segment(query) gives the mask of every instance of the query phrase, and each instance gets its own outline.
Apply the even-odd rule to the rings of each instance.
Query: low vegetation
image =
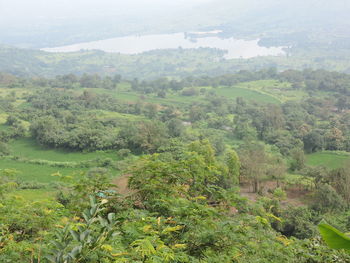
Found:
[[[53,78],[23,78],[5,74],[0,74],[0,262],[11,262],[222,262],[349,262],[349,254],[343,251],[331,251],[321,239],[316,225],[323,219],[343,231],[349,230],[348,213],[350,202],[350,184],[349,161],[350,143],[349,100],[350,77],[345,74],[316,70],[276,72],[272,69],[254,72],[247,71],[215,77],[186,77],[181,79],[127,80],[117,75],[110,77],[95,75],[64,75]]]

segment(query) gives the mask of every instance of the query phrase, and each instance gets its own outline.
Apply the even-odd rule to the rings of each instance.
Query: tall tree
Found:
[[[231,185],[236,185],[240,183],[240,168],[241,166],[239,158],[235,150],[229,150],[225,155],[225,161],[228,168],[228,183]]]
[[[261,182],[266,178],[267,169],[268,157],[265,152],[263,147],[260,145],[247,145],[243,150],[241,155],[241,175],[245,178],[250,182],[255,193],[259,191]]]

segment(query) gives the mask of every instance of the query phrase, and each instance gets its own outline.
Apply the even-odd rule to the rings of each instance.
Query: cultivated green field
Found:
[[[10,143],[11,155],[31,161],[46,161],[70,163],[78,163],[84,161],[99,159],[105,159],[109,158],[115,161],[119,159],[115,151],[107,152],[103,151],[83,153],[84,152],[71,152],[59,149],[48,149],[41,146],[36,143],[35,140],[28,138],[21,138]],[[62,167],[51,166],[48,164],[40,164],[24,162],[23,160],[18,160],[3,158],[0,161],[0,169],[16,169],[18,173],[17,177],[24,181],[33,181],[43,183],[47,183],[56,181],[59,179],[50,175],[58,172],[65,176],[72,176],[80,172],[85,172],[90,168]]]
[[[300,100],[306,97],[307,93],[302,89],[296,90],[291,87],[291,83],[287,82],[280,82],[279,80],[263,80],[244,82],[238,84],[232,87],[220,87],[216,88],[208,87],[195,87],[199,90],[201,89],[212,90],[217,94],[224,97],[234,99],[238,97],[241,97],[245,99],[262,103],[268,103],[277,104],[285,102],[289,100]],[[161,98],[153,94],[147,94],[141,95],[131,89],[131,85],[128,83],[120,83],[117,89],[113,90],[94,88],[87,89],[83,88],[79,90],[79,94],[86,90],[99,94],[107,94],[122,101],[129,102],[135,102],[140,101],[168,105],[180,105],[203,101],[206,99],[205,95],[184,96],[177,92],[168,91],[165,98]]]
[[[250,89],[237,87],[228,87],[226,88],[219,88],[215,90],[218,95],[228,98],[234,99],[238,97],[241,97],[247,100],[249,100],[264,103],[269,103],[276,104],[280,103],[280,101],[272,96],[267,94],[262,93],[258,91]]]
[[[300,100],[304,98],[308,94],[303,90],[296,90],[291,88],[291,83],[287,82],[281,82],[277,80],[262,80],[246,82],[236,85],[237,88],[243,88],[257,91],[261,93],[272,97],[280,102],[285,102],[289,100]]]
[[[319,152],[307,155],[307,164],[313,166],[323,166],[332,169],[342,167],[348,162],[350,162],[350,154],[345,153],[331,152]]]
[[[168,92],[165,98],[160,98],[153,94],[146,94],[142,96],[139,94],[125,87],[122,89],[113,90],[91,89],[87,89],[100,94],[106,94],[111,95],[115,98],[122,100],[120,101],[133,102],[141,101],[145,102],[161,104],[166,105],[178,105],[189,104],[195,102],[200,102],[206,99],[205,95],[184,96],[176,92]],[[262,103],[270,103],[277,104],[281,102],[281,99],[277,96],[273,95],[275,91],[266,92],[262,87],[266,85],[265,81],[257,81],[255,82],[249,82],[232,87],[221,87],[217,88],[205,87],[195,87],[199,90],[202,89],[211,90],[220,96],[224,96],[226,98],[234,99],[238,97],[241,97],[245,99]],[[260,86],[259,82],[263,82],[262,86]],[[284,83],[284,86],[290,83]],[[86,90],[85,88],[80,91]]]
[[[53,182],[58,180],[58,178],[51,175],[58,172],[65,176],[73,176],[80,171],[85,171],[88,169],[80,168],[53,167],[46,165],[42,165],[26,163],[16,161],[7,159],[0,159],[0,169],[16,169],[19,173],[15,176],[24,181],[33,181],[42,183],[46,183]]]
[[[53,190],[49,189],[27,189],[23,190],[17,190],[14,192],[10,194],[13,196],[19,196],[29,201],[39,201],[48,199],[53,200],[55,196],[55,192]]]
[[[144,102],[160,104],[165,105],[181,105],[190,103],[195,102],[203,101],[206,97],[202,95],[194,96],[184,96],[180,94],[173,92],[168,92],[165,98],[160,98],[153,94],[141,95],[135,92],[131,91],[109,90],[93,89],[86,89],[100,94],[106,94],[110,95],[119,100],[127,102],[135,102],[140,101]]]
[[[90,160],[99,158],[103,159],[110,158],[114,160],[118,159],[116,152],[107,152],[103,151],[97,152],[86,152],[88,153],[66,151],[59,149],[48,149],[37,144],[34,139],[27,138],[23,138],[13,141],[10,145],[12,155],[26,158],[31,159],[36,159],[53,161],[60,162],[76,162]]]

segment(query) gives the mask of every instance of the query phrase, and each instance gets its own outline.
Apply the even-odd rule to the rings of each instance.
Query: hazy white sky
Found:
[[[337,15],[342,10],[349,10],[350,4],[350,0],[0,0],[0,27],[4,27],[16,24],[20,25],[35,24],[40,21],[41,24],[51,24],[57,21],[62,22],[80,21],[83,22],[87,20],[95,21],[113,17],[122,19],[126,16],[136,18],[145,17],[170,16],[175,18],[184,14],[189,14],[192,10],[200,13],[204,10],[203,16],[208,16],[212,13],[217,14],[220,18],[222,13],[228,17],[242,14],[245,10],[249,10],[255,16],[254,10],[262,11],[263,15],[265,9],[273,15],[278,15],[281,11],[286,12],[293,9],[297,14],[301,11],[307,15],[315,10],[324,10],[323,14],[331,13],[332,7]],[[183,12],[184,9],[190,12]],[[290,16],[293,17],[294,13]]]
[[[0,0],[0,16],[2,19],[7,18],[13,18],[26,20],[41,17],[53,18],[60,17],[72,17],[75,15],[79,17],[92,14],[103,14],[108,15],[116,13],[117,14],[133,14],[142,12],[146,13],[155,11],[165,7],[172,7],[176,8],[187,7],[194,5],[212,1],[214,0]]]

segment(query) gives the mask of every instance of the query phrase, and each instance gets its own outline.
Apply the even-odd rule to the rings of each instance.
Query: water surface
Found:
[[[51,48],[45,48],[41,50],[52,52],[73,52],[83,50],[101,50],[107,52],[127,54],[139,54],[148,51],[160,49],[176,49],[180,47],[186,49],[198,48],[202,47],[222,49],[227,51],[226,57],[227,59],[240,58],[250,58],[260,56],[275,56],[286,55],[282,47],[270,47],[270,48],[259,46],[259,39],[253,40],[246,40],[230,38],[220,38],[214,35],[206,34],[203,32],[199,32],[202,34],[196,34],[201,37],[187,37],[187,35],[183,33],[165,34],[121,37],[82,43]]]

